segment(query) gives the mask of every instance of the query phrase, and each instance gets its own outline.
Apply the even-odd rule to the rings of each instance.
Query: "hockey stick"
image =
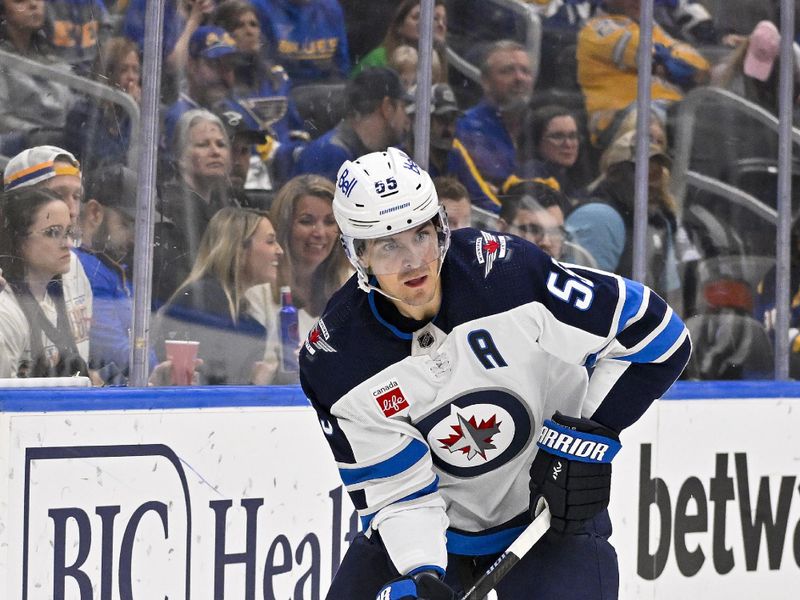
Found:
[[[549,529],[551,516],[549,509],[545,504],[544,509],[503,553],[460,600],[482,600],[529,551]]]

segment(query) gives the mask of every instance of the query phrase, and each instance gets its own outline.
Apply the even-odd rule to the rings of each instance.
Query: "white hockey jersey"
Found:
[[[442,271],[442,306],[431,323],[414,322],[402,316],[381,294],[361,292],[352,278],[332,299],[301,351],[301,384],[317,412],[346,487],[366,529],[378,531],[394,563],[401,574],[425,565],[446,566],[447,554],[484,555],[503,551],[529,521],[529,472],[542,422],[557,410],[567,415],[591,417],[618,431],[634,422],[677,378],[688,359],[690,344],[684,324],[661,299],[642,285],[611,274],[558,263],[535,246],[516,237],[468,229],[455,231]]]

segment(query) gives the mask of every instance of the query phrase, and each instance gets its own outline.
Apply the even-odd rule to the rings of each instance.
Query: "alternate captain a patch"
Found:
[[[504,236],[497,236],[481,230],[481,236],[477,237],[475,241],[475,250],[478,264],[484,265],[484,279],[488,276],[492,269],[495,261],[505,259],[507,255],[507,238]]]

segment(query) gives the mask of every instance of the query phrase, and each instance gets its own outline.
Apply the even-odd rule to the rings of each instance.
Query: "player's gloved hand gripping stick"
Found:
[[[552,512],[551,528],[562,533],[573,533],[579,531],[587,520],[595,516],[609,505],[611,478],[611,461],[622,447],[616,432],[590,419],[569,417],[556,412],[553,418],[544,422],[537,444],[539,448],[530,469],[530,499],[532,516],[537,514],[537,505],[543,497]]]

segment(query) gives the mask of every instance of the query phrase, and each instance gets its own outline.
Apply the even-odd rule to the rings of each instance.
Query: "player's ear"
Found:
[[[509,224],[502,218],[498,218],[496,224],[496,229],[501,232],[507,232],[509,227]]]

